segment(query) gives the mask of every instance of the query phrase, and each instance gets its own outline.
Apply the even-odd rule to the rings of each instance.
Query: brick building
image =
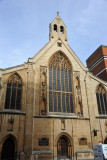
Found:
[[[81,160],[94,160],[93,153],[93,146],[100,142],[107,143],[107,83],[88,72],[88,68],[85,67],[70,47],[68,43],[66,26],[58,14],[51,24],[50,22],[49,41],[33,58],[28,59],[27,63],[9,68],[4,69],[0,69],[0,159],[3,160],[59,160],[83,159]]]
[[[91,72],[98,77],[104,80],[105,81],[107,81],[107,46],[105,46],[101,45],[90,57],[86,60],[87,66],[88,67],[90,72]]]

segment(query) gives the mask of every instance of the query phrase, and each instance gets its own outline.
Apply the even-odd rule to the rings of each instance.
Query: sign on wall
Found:
[[[48,146],[49,144],[49,139],[47,138],[40,138],[39,141],[39,146]]]

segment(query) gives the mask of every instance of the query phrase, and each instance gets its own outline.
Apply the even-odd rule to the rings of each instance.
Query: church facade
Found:
[[[32,58],[28,59],[28,62],[21,65],[5,69],[0,69],[0,159],[3,160],[58,160],[69,160],[73,159],[84,160],[94,160],[93,151],[93,146],[98,144],[100,142],[107,143],[107,83],[90,73],[88,69],[84,66],[68,44],[67,33],[66,26],[57,12],[57,15],[50,25],[49,38],[49,42]]]

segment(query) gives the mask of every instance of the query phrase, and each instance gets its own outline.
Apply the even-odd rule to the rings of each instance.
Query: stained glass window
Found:
[[[52,112],[60,112],[73,113],[74,109],[73,108],[73,101],[72,84],[72,79],[71,75],[72,69],[71,71],[71,66],[68,60],[62,53],[58,52],[59,53],[54,54],[51,59],[49,65],[49,111]]]
[[[14,74],[14,75],[10,77],[7,83],[6,100],[5,98],[5,109],[13,109],[20,110],[21,98],[22,86],[22,82],[20,78],[17,74]]]
[[[103,115],[107,114],[107,95],[105,90],[100,84],[97,89],[96,96],[97,100],[98,110],[99,114],[103,114]]]

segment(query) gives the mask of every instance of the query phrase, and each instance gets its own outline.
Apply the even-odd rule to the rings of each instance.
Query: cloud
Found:
[[[87,7],[86,5],[80,13],[78,10],[79,13],[76,18],[75,21],[75,23],[76,31],[84,35],[90,36],[90,32],[88,31],[99,29],[101,29],[105,20],[107,16],[107,11],[106,7],[107,5],[107,1],[105,0],[90,0],[88,4],[87,2]]]

